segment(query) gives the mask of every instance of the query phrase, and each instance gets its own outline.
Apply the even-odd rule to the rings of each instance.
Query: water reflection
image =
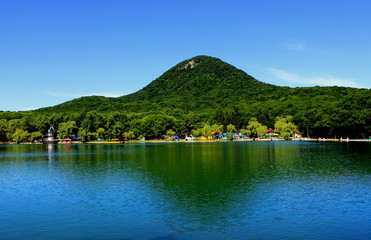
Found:
[[[46,146],[48,154],[48,160],[49,166],[52,166],[53,161],[54,157],[53,144],[47,144]]]
[[[100,232],[89,225],[93,221],[101,226],[100,230],[112,234],[112,238],[146,239],[164,236],[165,231],[175,238],[180,238],[186,234],[187,238],[194,239],[206,237],[267,238],[267,228],[271,238],[294,238],[301,235],[294,229],[299,229],[312,237],[321,236],[325,233],[332,237],[350,235],[328,230],[336,228],[334,222],[343,229],[354,228],[352,233],[361,233],[371,229],[365,226],[365,219],[369,217],[370,195],[370,146],[366,144],[336,143],[300,143],[274,142],[256,143],[227,142],[219,143],[88,145],[57,145],[6,147],[0,150],[0,170],[3,174],[0,181],[3,188],[2,196],[8,197],[7,201],[0,200],[0,206],[7,206],[8,200],[16,206],[28,202],[31,219],[36,212],[49,216],[39,219],[43,224],[53,230],[46,222],[64,224],[63,229],[72,230],[76,226],[99,235],[85,235],[85,237],[99,236]],[[4,209],[8,216],[0,217],[0,222],[15,218],[17,211]],[[45,171],[45,154],[53,170]]]

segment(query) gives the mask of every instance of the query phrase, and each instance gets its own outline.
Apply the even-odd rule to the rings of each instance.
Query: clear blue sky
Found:
[[[315,86],[332,85],[371,88],[371,0],[310,0],[268,0],[264,1],[236,0],[225,1],[211,0],[165,1],[87,0],[0,0],[0,79],[1,85],[0,110],[26,110],[55,105],[78,97],[92,95],[121,96],[141,89],[177,63],[197,55],[207,55],[219,58],[241,69],[261,81],[281,86]]]

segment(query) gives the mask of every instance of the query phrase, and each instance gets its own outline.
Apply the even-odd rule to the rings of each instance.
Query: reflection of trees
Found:
[[[275,144],[270,142],[254,143],[239,142],[233,143],[227,142],[225,143],[199,143],[160,145],[152,145],[142,157],[143,170],[153,182],[149,184],[159,193],[167,203],[165,212],[170,213],[167,219],[180,222],[182,218],[192,219],[199,224],[210,224],[224,221],[219,218],[242,201],[250,201],[253,197],[248,194],[254,190],[259,183],[266,181],[277,172],[278,166],[291,168],[285,161],[292,149],[278,145],[277,149]],[[234,211],[237,216],[243,213]],[[191,222],[188,227],[192,228]],[[295,158],[299,154],[294,154]]]
[[[69,184],[75,185],[75,191],[79,192],[90,191],[79,183],[82,176],[95,185],[100,192],[94,198],[116,185],[129,183],[147,188],[145,195],[135,201],[140,202],[146,199],[154,204],[156,209],[166,216],[170,223],[179,221],[183,218],[191,220],[201,224],[217,223],[223,211],[229,211],[237,202],[246,200],[249,192],[254,189],[257,182],[264,180],[264,170],[271,165],[272,158],[268,154],[274,144],[266,143],[258,143],[252,144],[227,142],[225,143],[148,144],[128,145],[73,145],[69,151],[59,148],[58,162],[59,168],[64,170]],[[112,186],[103,186],[107,180],[112,178]],[[241,214],[237,212],[233,214]]]
[[[75,204],[73,196],[76,195],[85,201],[85,195],[96,201],[78,203],[82,205],[87,204],[87,208],[96,209],[95,203],[105,207],[109,205],[121,214],[126,210],[134,212],[137,206],[146,206],[171,225],[184,225],[184,229],[192,229],[206,226],[227,224],[228,219],[237,219],[256,204],[256,199],[264,199],[264,196],[255,197],[267,191],[261,187],[268,186],[271,180],[284,179],[283,183],[289,183],[292,177],[327,175],[360,169],[370,171],[370,166],[366,161],[370,153],[369,144],[335,143],[271,142],[214,142],[208,143],[139,144],[101,145],[51,145],[50,149],[45,145],[33,145],[7,146],[0,149],[2,156],[12,161],[29,163],[35,160],[53,160],[53,179],[58,181],[58,185],[71,200],[65,199],[68,204]],[[231,216],[227,219],[220,219],[226,212]],[[354,158],[354,152],[361,152],[360,157]]]

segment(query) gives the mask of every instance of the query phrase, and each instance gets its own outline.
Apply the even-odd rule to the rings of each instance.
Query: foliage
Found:
[[[233,137],[233,133],[237,132],[236,131],[236,129],[235,125],[231,124],[230,123],[227,127],[227,132],[228,138],[232,139]]]
[[[25,131],[21,129],[16,129],[12,136],[13,141],[17,142],[15,143],[21,143],[19,142],[25,141],[29,139],[30,133],[27,131]]]
[[[208,124],[204,124],[203,128],[201,130],[202,135],[208,138],[212,137],[214,132],[214,129]]]
[[[5,119],[0,119],[0,142],[3,141],[5,142],[7,139],[7,120]]]
[[[130,130],[130,131],[125,132],[123,133],[123,137],[129,140],[131,140],[135,138],[134,132]]]
[[[97,133],[95,132],[88,132],[87,135],[88,141],[92,141],[97,139]]]
[[[159,115],[149,115],[140,120],[139,123],[138,127],[139,127],[138,131],[141,132],[143,136],[147,139],[153,139],[157,138],[158,139],[162,138],[166,133],[167,130],[172,129],[176,129],[177,127],[177,122],[175,118],[170,116],[162,115],[157,114]]]
[[[194,137],[198,137],[202,136],[202,131],[199,129],[193,129],[191,132]]]
[[[105,129],[101,127],[97,129],[96,134],[97,138],[103,139],[104,138],[105,130]]]
[[[175,135],[176,133],[171,129],[170,129],[166,131],[166,136],[171,137]]]
[[[253,137],[260,137],[266,134],[268,129],[267,126],[263,125],[262,124],[258,122],[256,118],[251,118],[247,126],[247,129]]]
[[[294,133],[297,128],[297,126],[296,125],[292,123],[292,116],[288,116],[286,117],[278,117],[276,118],[275,127],[275,131],[278,132],[279,132],[280,136],[287,140],[288,140],[290,136]]]
[[[193,135],[197,137],[202,136],[206,137],[207,138],[213,138],[217,132],[218,133],[223,132],[223,125],[219,125],[217,124],[210,125],[206,123],[205,123],[202,128],[199,129],[193,132],[194,133]]]
[[[77,129],[76,122],[74,121],[66,121],[68,122],[63,122],[59,124],[58,129],[58,137],[62,139],[65,138],[70,137],[74,134],[75,134]]]
[[[30,136],[29,140],[31,141],[38,140],[42,139],[43,135],[41,132],[37,131],[38,132],[32,132],[30,135]]]
[[[89,137],[88,132],[84,129],[80,127],[79,130],[78,135],[79,133],[80,139],[82,142],[86,142],[89,141]]]

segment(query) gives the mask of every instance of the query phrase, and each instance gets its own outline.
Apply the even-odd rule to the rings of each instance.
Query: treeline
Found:
[[[35,140],[47,135],[48,129],[54,125],[56,137],[63,138],[74,136],[79,136],[82,141],[89,141],[98,138],[106,139],[123,138],[125,133],[131,133],[129,138],[143,138],[150,139],[161,138],[167,131],[171,129],[177,134],[188,133],[202,125],[202,120],[206,122],[209,120],[204,116],[191,113],[181,116],[176,117],[165,114],[126,113],[116,112],[100,113],[96,111],[79,113],[53,113],[49,115],[37,114],[33,112],[21,114],[19,113],[0,113],[0,142],[27,140]]]
[[[240,132],[255,137],[263,136],[269,128],[258,122],[257,118],[252,118],[244,122],[242,115],[236,107],[231,113],[217,111],[214,115],[209,116],[190,113],[178,117],[161,114],[126,114],[118,112],[106,113],[101,113],[93,111],[80,114],[76,113],[54,113],[50,115],[29,114],[17,119],[0,119],[0,142],[7,142],[13,141],[17,142],[38,140],[46,136],[50,126],[54,126],[56,136],[61,139],[73,136],[78,136],[83,141],[90,141],[99,138],[108,140],[117,138],[122,139],[160,139],[165,136],[174,135],[185,136],[191,134],[196,137],[203,136],[209,137],[216,132],[226,132],[231,133]]]
[[[112,112],[99,112],[95,111],[83,112],[68,112],[45,114],[34,112],[6,112],[0,113],[0,142],[8,142],[12,141],[19,142],[26,140],[31,141],[45,137],[50,126],[54,126],[56,136],[62,139],[73,136],[79,136],[82,141],[90,141],[99,138],[108,140],[117,138],[122,139],[158,139],[170,135],[184,136],[190,134],[197,136],[208,136],[212,132],[240,132],[256,137],[263,136],[268,128],[272,128],[281,133],[281,136],[286,138],[295,131],[305,136],[318,137],[368,138],[370,133],[369,112],[352,108],[349,112],[344,108],[337,111],[335,115],[325,109],[321,113],[317,111],[299,112],[293,114],[275,115],[275,111],[268,106],[261,106],[254,112],[244,112],[239,106],[235,106],[231,109],[222,106],[213,112],[196,113],[175,108],[158,113],[136,113]],[[279,129],[276,123],[280,121],[291,125],[287,131],[288,125]],[[362,111],[367,116],[361,116]]]

